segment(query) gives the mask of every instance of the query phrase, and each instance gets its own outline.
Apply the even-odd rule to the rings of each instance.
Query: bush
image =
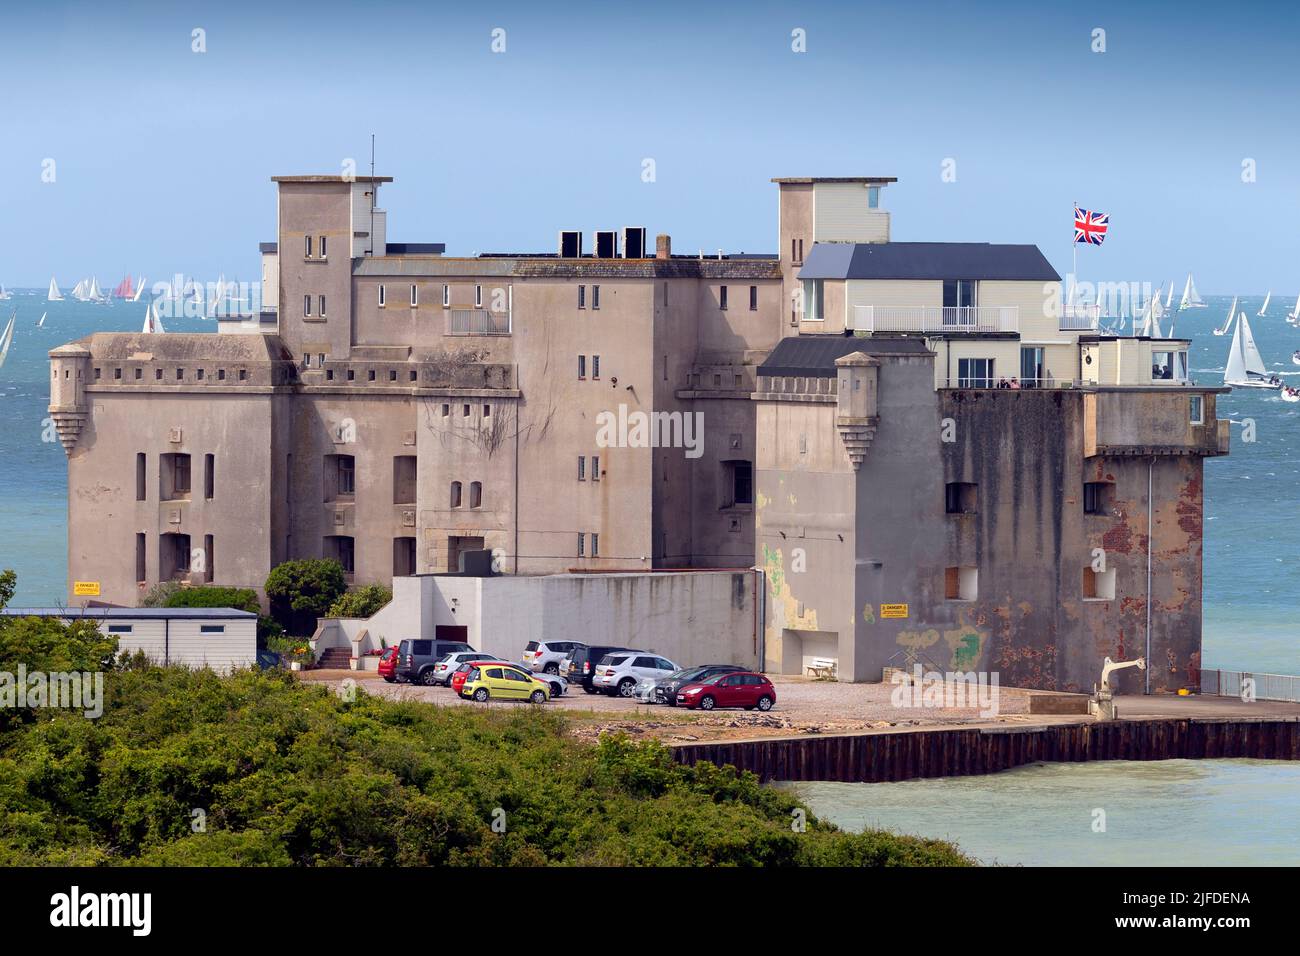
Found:
[[[204,585],[176,589],[166,595],[163,606],[171,608],[222,608],[226,607],[260,614],[261,608],[256,591],[250,588],[244,588]]]
[[[349,591],[332,604],[326,616],[333,618],[368,618],[392,601],[392,592],[390,588],[379,584],[373,584]]]
[[[562,714],[524,705],[513,709],[443,708],[358,694],[352,702],[283,671],[244,671],[230,676],[147,665],[106,674],[104,716],[94,721],[64,711],[0,734],[0,865],[539,865],[964,865],[970,862],[948,844],[877,832],[846,834],[808,814],[806,832],[792,832],[793,798],[729,767],[679,765],[663,744],[607,737],[594,747],[570,738]],[[497,810],[505,811],[505,832],[492,831]],[[204,832],[192,832],[196,809],[203,812]]]
[[[270,603],[271,615],[289,635],[308,636],[314,631],[316,619],[327,616],[330,608],[346,591],[346,582],[343,567],[338,561],[330,559],[302,559],[282,563],[271,571],[265,583],[265,590]]]

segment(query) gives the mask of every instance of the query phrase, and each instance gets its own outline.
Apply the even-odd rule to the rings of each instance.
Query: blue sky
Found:
[[[1194,272],[1202,293],[1300,293],[1299,66],[1294,5],[963,2],[785,3],[351,4],[53,3],[0,15],[0,58],[10,94],[0,104],[0,281],[9,286],[69,282],[92,272],[108,285],[125,273],[256,276],[256,243],[275,235],[273,174],[338,171],[346,157],[368,167],[370,133],[378,135],[378,172],[397,179],[381,193],[393,241],[445,241],[451,254],[552,249],[559,228],[613,228],[635,223],[673,234],[675,250],[776,251],[776,175],[897,175],[882,201],[893,213],[894,239],[1034,242],[1063,274],[1070,265],[1072,201],[1110,213],[1112,233],[1103,248],[1080,250],[1083,278],[1158,282]],[[207,53],[191,53],[191,30],[206,30]],[[506,53],[491,53],[491,30],[506,30]],[[807,53],[790,51],[794,28],[806,29]],[[1092,30],[1106,29],[1106,53],[1091,52]],[[1257,181],[1241,182],[1245,158],[1256,160]],[[957,182],[941,181],[942,163],[955,159]],[[40,181],[45,159],[56,162],[56,182]],[[655,160],[656,182],[640,179],[645,158]]]

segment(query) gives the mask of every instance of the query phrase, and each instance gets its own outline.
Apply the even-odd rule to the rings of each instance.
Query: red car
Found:
[[[469,672],[477,667],[494,665],[503,666],[510,666],[519,669],[519,664],[503,661],[480,660],[462,663],[452,675],[449,685],[458,697]]]
[[[702,681],[690,683],[678,689],[677,704],[692,709],[712,710],[716,707],[742,707],[747,710],[757,709],[765,712],[770,710],[776,702],[775,688],[766,676],[753,672],[735,672],[715,675]]]
[[[393,683],[396,679],[395,672],[398,660],[399,645],[394,645],[387,648],[380,657],[377,672],[386,682]]]

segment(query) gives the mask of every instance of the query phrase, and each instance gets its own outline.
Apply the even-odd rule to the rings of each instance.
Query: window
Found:
[[[135,534],[136,544],[135,554],[136,574],[136,581],[143,584],[147,579],[146,544],[146,536],[143,532]]]
[[[963,279],[943,280],[943,303],[944,311],[943,315],[945,324],[961,324],[967,321],[959,310],[975,307],[977,303],[977,284],[975,280]]]
[[[585,480],[586,476],[586,460],[585,456],[578,456],[578,480],[581,481]]]
[[[585,295],[586,289],[585,285],[578,285],[578,296],[577,307],[581,309],[585,308]]]
[[[346,373],[346,377],[347,381],[353,381],[355,378],[355,369],[348,368]]]
[[[449,403],[443,403],[441,407],[441,411],[442,417],[449,417],[450,411],[450,407]]]
[[[578,355],[578,377],[580,381],[586,378],[586,355]]]
[[[462,404],[462,417],[469,417],[471,406],[467,403]]]
[[[1037,387],[1048,384],[1045,368],[1044,357],[1044,349],[1040,347],[1021,347],[1020,352],[1020,384],[1022,388]]]
[[[1098,571],[1089,565],[1083,569],[1083,575],[1082,596],[1085,601],[1108,601],[1115,599],[1116,569]]]
[[[319,258],[324,259],[327,257],[327,237],[323,235],[319,237]]]
[[[475,308],[481,308],[483,303],[482,290],[482,285],[475,285]]]
[[[598,310],[600,307],[600,285],[592,285],[592,306],[593,310]]]
[[[965,566],[961,567],[949,567],[945,569],[945,599],[950,600],[971,601],[976,600],[978,593],[978,569],[974,567]]]
[[[245,369],[240,369],[238,373],[238,381],[245,381],[247,378],[247,373]]]
[[[176,381],[183,381],[184,377],[184,368],[176,368]]]
[[[950,514],[971,514],[976,513],[977,491],[978,487],[975,483],[951,482],[946,484],[945,491],[945,513]]]
[[[326,455],[325,459],[326,501],[352,497],[355,492],[355,457],[348,455]]]
[[[386,288],[382,283],[378,287],[378,307],[383,309],[386,305]]]
[[[803,320],[811,322],[819,322],[824,320],[824,280],[803,280],[804,313]]]
[[[577,533],[577,557],[585,557],[585,533]]]
[[[312,251],[313,247],[312,242],[312,237],[308,235],[304,237],[305,242],[304,253],[304,257],[308,259],[312,257]]]
[[[155,369],[155,380],[160,381],[163,377],[163,370],[160,368]]]
[[[591,479],[594,481],[600,481],[600,461],[599,456],[592,456],[591,463]]]
[[[1198,425],[1204,424],[1204,397],[1200,395],[1189,396],[1189,420],[1191,424]]]
[[[205,634],[217,634],[224,633],[225,629],[225,625],[200,625],[200,633]]]
[[[592,379],[595,380],[599,379],[600,375],[600,359],[599,355],[592,355]]]
[[[958,388],[989,388],[993,386],[993,378],[994,360],[990,358],[958,359]]]
[[[749,309],[752,311],[756,311],[758,307],[758,287],[752,284],[749,288]]]
[[[212,583],[214,580],[214,539],[213,535],[209,534],[204,536],[204,563],[202,571],[203,575],[203,579],[205,583]]]
[[[370,368],[367,373],[367,381],[372,382],[376,381],[376,370]]]
[[[418,287],[415,283],[410,286],[410,306],[414,308],[418,307]]]
[[[449,307],[450,303],[450,287],[448,284],[444,284],[442,288],[442,304],[444,308]]]
[[[326,316],[326,295],[319,295],[319,316],[323,318]]]
[[[143,370],[137,367],[134,371],[134,378],[138,381],[142,379],[142,374]]]
[[[478,481],[474,481],[470,483],[470,489],[469,508],[480,508],[482,504],[482,483]]]
[[[182,453],[168,453],[162,455],[160,474],[161,490],[160,499],[165,500],[176,500],[187,499],[190,494],[190,455]]]
[[[1166,351],[1152,352],[1152,379],[1167,381],[1185,381],[1187,377],[1187,353],[1183,351],[1178,352]]]
[[[397,379],[397,371],[394,369],[389,369],[389,376],[388,380],[391,382],[395,382]]]
[[[114,634],[128,634],[132,633],[133,625],[110,624],[108,627],[108,632]]]
[[[724,486],[723,507],[747,506],[753,504],[753,475],[751,462],[742,460],[722,461]]]
[[[122,370],[120,367],[114,369],[114,380],[122,380]]]
[[[142,501],[146,500],[146,455],[143,453],[137,453],[136,458],[136,501]]]
[[[450,506],[452,509],[461,507],[462,501],[462,483],[459,481],[453,481],[450,486]]]
[[[417,456],[394,456],[393,461],[393,504],[416,504],[417,470]]]
[[[482,413],[483,417],[491,417],[491,408],[490,404],[484,404],[483,406]]]
[[[870,185],[867,190],[868,194],[868,208],[873,209],[877,209],[879,205],[880,186]]]
[[[408,576],[416,573],[416,537],[398,537],[393,539],[393,576]]]
[[[224,381],[226,377],[226,371],[223,369],[219,369],[217,376],[219,381]]]
[[[1085,482],[1084,487],[1084,494],[1083,498],[1085,514],[1094,515],[1107,515],[1111,513],[1114,495],[1114,484],[1110,482]]]
[[[204,497],[209,500],[214,498],[215,481],[214,470],[214,455],[210,453],[204,455]]]
[[[721,310],[727,310],[728,306],[728,288],[725,284],[719,287],[719,305]]]
[[[355,573],[355,543],[354,538],[347,536],[326,536],[325,541],[324,554],[325,558],[333,558],[341,564],[345,573],[350,575]]]
[[[304,316],[310,317],[312,314],[312,298],[309,294],[304,296]]]
[[[599,533],[591,533],[591,556],[595,557],[599,556]]]

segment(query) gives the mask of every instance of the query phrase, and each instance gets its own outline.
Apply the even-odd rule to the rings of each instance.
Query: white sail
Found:
[[[74,287],[71,292],[72,297],[84,301],[87,292],[88,284],[88,280],[82,278]]]
[[[47,312],[42,314],[41,318],[38,320],[37,327],[42,327],[48,313]]]
[[[13,339],[16,314],[16,309],[11,315],[7,325],[4,331],[0,336],[0,367],[2,367],[6,358]]]
[[[1229,331],[1236,313],[1237,297],[1234,297],[1233,301],[1223,325],[1213,331],[1217,337],[1223,335]]]
[[[1271,290],[1269,290],[1262,306],[1257,315],[1259,317],[1264,317],[1271,299]]]
[[[104,297],[102,291],[98,285],[97,281],[97,277],[92,277],[90,289],[87,294],[88,299],[96,301],[100,300]]]
[[[1297,296],[1297,299],[1289,318],[1294,322],[1300,318],[1300,296]]]
[[[146,280],[144,276],[140,276],[132,301],[137,302],[140,300],[144,290]]]
[[[1238,323],[1233,338],[1224,374],[1224,383],[1229,385],[1246,381],[1247,376],[1244,359],[1242,333],[1242,323]]]
[[[12,293],[6,289],[2,283],[0,283],[0,299],[6,300],[12,298]]]
[[[1239,329],[1242,339],[1242,354],[1245,369],[1248,375],[1257,375],[1261,377],[1267,377],[1267,372],[1262,357],[1256,345],[1245,313],[1241,312],[1239,323]]]
[[[146,314],[142,330],[143,334],[164,333],[165,329],[157,312],[156,303],[151,303],[146,309]]]
[[[1164,306],[1167,311],[1170,308],[1171,304],[1173,289],[1172,281],[1170,281],[1166,296]]]
[[[56,279],[52,277],[50,283],[47,298],[48,301],[62,301],[64,297],[59,289]],[[1298,308],[1300,306],[1300,297],[1297,301]]]

